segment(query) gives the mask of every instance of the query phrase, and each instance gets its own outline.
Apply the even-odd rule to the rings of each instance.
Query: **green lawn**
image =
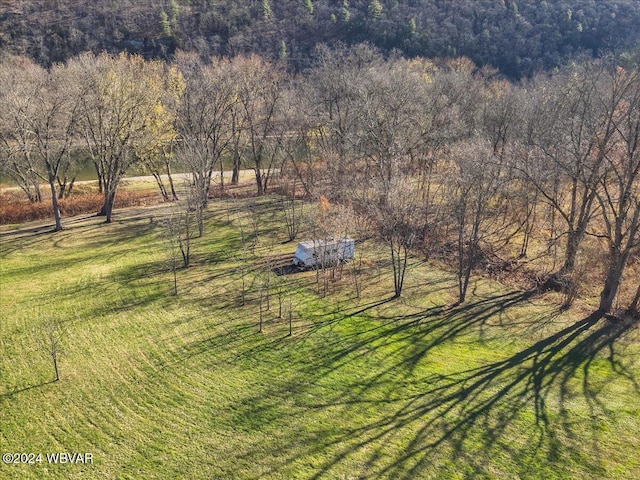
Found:
[[[356,300],[349,269],[321,296],[314,271],[272,277],[270,308],[259,333],[259,285],[265,274],[257,271],[267,254],[292,253],[296,244],[286,243],[277,201],[268,197],[257,203],[262,225],[257,245],[247,260],[247,305],[241,306],[240,234],[227,220],[227,209],[241,209],[249,200],[212,203],[203,238],[193,240],[194,265],[178,272],[179,297],[172,296],[172,281],[158,219],[163,207],[119,212],[110,226],[94,216],[67,221],[66,230],[52,235],[31,225],[2,229],[0,253],[0,452],[43,454],[42,462],[28,465],[0,464],[0,479],[48,478],[395,479],[433,478],[640,479],[640,330],[612,324],[579,310],[560,312],[555,299],[527,295],[478,278],[468,301],[463,306],[448,308],[455,296],[455,277],[437,266],[413,258],[402,299],[389,300],[393,287],[385,249],[369,240],[358,246],[365,258],[362,297]],[[64,322],[59,361],[61,380],[53,383],[53,367],[41,344],[44,335],[41,324],[50,318]],[[43,455],[57,452],[92,453],[93,464],[51,464]],[[283,319],[278,319],[278,282],[283,300]],[[287,321],[291,304],[292,336]]]

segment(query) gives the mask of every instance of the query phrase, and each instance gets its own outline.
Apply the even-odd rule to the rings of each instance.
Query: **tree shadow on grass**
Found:
[[[18,388],[4,393],[0,393],[0,400],[10,400],[15,396],[19,394],[40,388],[50,384],[56,383],[56,380],[49,380],[51,381],[46,381],[36,384],[32,385],[28,385],[24,387]]]
[[[465,478],[491,477],[496,469],[513,467],[521,477],[536,477],[536,462],[542,462],[547,472],[583,470],[598,476],[607,476],[606,453],[598,454],[599,443],[607,440],[606,426],[616,414],[602,390],[607,382],[623,382],[633,391],[640,394],[636,373],[628,367],[616,348],[634,327],[630,323],[610,322],[596,313],[547,335],[539,334],[540,340],[497,361],[477,361],[479,366],[451,371],[425,370],[424,364],[460,342],[462,337],[480,335],[481,329],[499,313],[531,298],[529,293],[515,292],[448,309],[437,307],[400,318],[389,317],[378,323],[362,322],[369,327],[345,332],[314,347],[317,351],[305,353],[310,359],[295,376],[274,383],[270,390],[245,400],[233,417],[256,417],[264,429],[287,423],[286,413],[279,414],[275,405],[295,399],[296,408],[306,416],[334,418],[294,432],[276,426],[277,446],[266,460],[270,473],[291,471],[292,465],[304,464],[313,457],[317,466],[308,478],[332,478],[350,465],[367,465],[362,471],[351,472],[361,478],[414,478],[451,476],[451,468],[459,462]],[[258,361],[278,350],[284,365],[296,356],[296,344],[278,339],[248,348],[244,353]],[[394,353],[377,367],[372,363],[371,370],[351,377],[350,373],[362,367],[362,358],[384,355]],[[377,319],[372,305],[343,315],[357,321],[369,312]],[[321,335],[334,322],[318,325],[315,331],[293,339],[302,343],[311,335]],[[246,449],[244,455],[260,462],[261,445]],[[544,312],[539,318],[523,321],[525,328],[533,328],[528,322],[542,321],[550,312]],[[352,416],[359,418],[355,422],[344,420]],[[512,329],[501,341],[508,342]],[[495,462],[491,455],[497,455],[503,459]],[[588,420],[579,421],[586,411]],[[578,458],[578,465],[567,461]],[[266,410],[270,418],[261,418]],[[511,329],[519,326],[514,319]],[[371,412],[369,417],[359,412]]]
[[[36,227],[27,227],[12,231],[0,232],[0,258],[8,258],[13,252],[33,250],[41,246],[49,252],[49,258],[41,260],[53,266],[54,262],[58,262],[64,267],[72,266],[72,262],[87,261],[93,259],[98,263],[105,261],[101,255],[106,247],[111,250],[109,260],[112,260],[114,255],[120,256],[135,252],[140,246],[133,244],[124,248],[123,245],[128,245],[134,240],[150,234],[157,226],[147,220],[136,219],[122,220],[118,223],[106,224],[101,222],[93,216],[86,217],[80,216],[66,222],[63,230],[55,233],[50,226]],[[76,240],[82,238],[83,245],[81,250],[86,253],[81,257],[74,256],[73,260],[67,259],[63,260],[57,251],[62,252],[66,250],[70,252],[77,249]],[[24,271],[28,274],[30,270],[41,268],[36,265],[13,271]],[[119,246],[115,250],[111,247],[115,245]],[[54,246],[56,250],[47,250]]]
[[[590,368],[599,353],[606,352],[612,369],[628,379],[639,393],[637,379],[615,356],[615,344],[631,327],[627,324],[604,322],[594,329],[601,319],[600,315],[593,314],[503,360],[446,376],[433,376],[423,379],[424,389],[415,395],[381,401],[391,413],[359,428],[344,431],[335,444],[325,444],[324,448],[338,447],[337,451],[312,478],[320,478],[351,455],[367,449],[372,460],[377,455],[383,458],[385,439],[392,438],[399,432],[412,431],[402,455],[378,469],[377,475],[392,478],[418,478],[423,470],[432,466],[430,455],[446,444],[455,456],[464,456],[466,446],[473,439],[475,449],[491,450],[508,436],[515,425],[522,421],[522,411],[534,410],[537,439],[527,448],[558,448],[558,423],[562,425],[562,436],[580,436],[579,431],[572,426],[570,403],[575,400],[575,380],[581,377],[582,396],[593,412],[607,409],[599,397],[599,388],[590,383]],[[382,372],[365,386],[352,385],[360,400],[347,390],[342,393],[349,401],[318,404],[313,408],[324,409],[344,406],[357,407],[379,383],[389,377],[390,369]],[[452,329],[434,342],[444,341],[457,330]],[[555,405],[551,416],[547,401],[550,397]],[[590,467],[596,472],[600,467],[595,459]],[[476,473],[486,475],[489,471],[477,471],[482,466],[476,465]],[[409,369],[416,359],[408,358]],[[347,441],[348,446],[337,445]]]
[[[22,251],[34,247],[47,241],[54,235],[58,235],[62,232],[55,232],[52,225],[43,225],[45,226],[28,227],[2,232],[0,232],[0,257],[5,258],[17,251]]]
[[[312,322],[300,336],[316,336],[324,329],[332,329],[345,320],[351,319],[362,324],[362,328],[356,328],[352,331],[329,337],[325,343],[325,350],[320,365],[316,364],[313,368],[323,368],[328,371],[343,368],[351,361],[353,355],[365,349],[374,351],[393,346],[402,357],[404,370],[409,364],[414,366],[434,348],[465,335],[478,332],[478,341],[486,337],[485,329],[487,322],[501,316],[509,309],[526,302],[534,296],[534,292],[512,292],[471,302],[450,309],[444,306],[435,306],[410,314],[386,314],[378,312],[378,308],[392,303],[395,299],[391,297],[362,305],[352,310],[337,310],[328,318],[327,312],[320,312],[317,319],[309,318]],[[398,366],[391,363],[389,369],[394,369]]]
[[[528,300],[533,296],[533,292],[512,292],[507,294],[480,300],[450,309],[440,306],[435,306],[416,313],[388,316],[378,313],[378,308],[393,304],[395,298],[391,296],[359,305],[353,309],[343,309],[341,305],[331,305],[319,306],[296,313],[292,336],[287,335],[265,336],[264,341],[246,346],[234,354],[234,360],[258,358],[262,355],[280,351],[285,362],[293,341],[298,345],[317,342],[319,336],[323,337],[323,351],[311,368],[314,376],[321,372],[325,374],[347,367],[353,358],[363,350],[375,351],[394,345],[403,349],[403,365],[415,364],[432,349],[448,341],[453,340],[469,331],[480,329],[487,320],[509,308]],[[258,308],[256,298],[250,298],[246,305],[253,305],[255,310],[234,313],[233,320],[239,325],[245,325],[249,328],[258,329]],[[348,333],[343,331],[334,334],[334,330],[349,319],[358,325]],[[219,306],[210,308],[221,313],[233,305],[222,301]],[[214,334],[204,342],[221,346]],[[397,365],[390,363],[389,370],[395,369]],[[285,325],[285,320],[281,319],[279,323]],[[283,327],[280,331],[288,330]]]

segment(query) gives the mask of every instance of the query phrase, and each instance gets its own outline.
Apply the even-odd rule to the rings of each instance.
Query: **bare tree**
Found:
[[[275,277],[275,291],[278,302],[278,319],[283,319],[283,307],[286,294],[287,296],[289,286],[284,275],[283,276],[281,270]]]
[[[368,46],[360,45],[352,49],[341,47],[333,50],[323,46],[317,48],[314,66],[309,76],[309,81],[312,86],[312,90],[307,92],[310,123],[314,125],[315,140],[321,153],[319,157],[326,187],[325,193],[337,202],[346,198],[350,188],[355,186],[360,178],[365,176],[365,172],[358,172],[362,157],[358,149],[361,110],[359,106],[363,97],[361,93],[362,79],[367,73],[368,69],[381,64],[381,56]]]
[[[512,84],[503,80],[494,80],[487,83],[483,89],[482,102],[482,109],[479,122],[482,134],[490,143],[494,156],[501,158],[507,153],[507,149],[510,144],[522,137],[523,133],[522,125],[525,105],[519,90]]]
[[[163,220],[164,231],[166,242],[168,260],[173,276],[174,295],[178,296],[178,286],[177,275],[178,265],[182,259],[182,266],[188,266],[190,254],[190,240],[187,235],[189,233],[186,227],[188,220],[185,216],[183,206],[175,205],[171,210],[167,218]]]
[[[566,237],[564,263],[557,275],[560,278],[572,272],[575,266],[578,250],[595,212],[597,196],[605,166],[605,159],[612,145],[615,129],[611,116],[620,97],[612,97],[606,102],[602,101],[607,95],[604,79],[606,70],[602,64],[595,63],[576,68],[554,78],[550,84],[541,84],[535,92],[532,107],[529,113],[531,120],[527,136],[536,149],[518,167],[528,181],[539,191],[542,200],[548,203],[564,222],[565,228],[561,235]]]
[[[629,256],[640,249],[640,76],[637,71],[627,72],[618,67],[610,76],[610,95],[602,100],[606,100],[609,108],[614,108],[611,117],[615,127],[617,144],[614,148],[608,149],[605,158],[605,173],[600,179],[600,188],[597,192],[597,198],[601,209],[604,228],[604,232],[598,236],[604,237],[608,244],[607,271],[600,297],[599,311],[605,313],[610,311],[619,288]]]
[[[241,251],[238,257],[240,264],[241,292],[241,303],[244,307],[246,303],[247,287],[247,275],[250,270],[248,261],[249,259],[249,250],[253,254],[257,239],[257,234],[256,230],[258,222],[255,206],[249,206],[249,212],[242,210],[237,212],[234,222],[239,236]],[[268,285],[270,279],[269,275],[270,263],[269,258],[267,258],[264,273],[266,273],[266,281],[262,282],[260,287],[261,297],[260,312],[262,312],[263,285]],[[267,289],[266,298],[268,311],[269,299],[269,289]],[[253,237],[249,235],[253,231]],[[261,274],[264,271],[260,269]]]
[[[180,95],[184,86],[180,76],[173,67],[166,68],[160,61],[146,61],[139,57],[122,54],[115,58],[103,54],[97,57],[86,55],[75,60],[72,66],[80,77],[83,89],[80,96],[80,126],[98,175],[100,188],[104,195],[104,204],[99,214],[106,216],[107,222],[111,222],[113,209],[118,186],[125,173],[134,165],[157,152],[175,138],[172,113],[164,106],[168,89],[176,96]]]
[[[200,205],[199,211],[204,210],[207,205],[213,176],[216,170],[220,168],[220,181],[224,183],[223,154],[229,147],[233,138],[231,115],[236,96],[234,90],[234,81],[230,74],[230,62],[226,60],[218,60],[206,65],[202,64],[194,54],[181,54],[176,61],[185,79],[187,87],[182,98],[177,119],[178,129],[181,135],[181,157],[191,171],[197,199]],[[199,217],[199,228],[202,236],[203,219]]]
[[[284,119],[280,111],[284,89],[285,74],[276,67],[257,56],[253,55],[249,57],[238,57],[233,60],[233,72],[236,83],[237,105],[237,113],[236,118],[241,122],[240,131],[245,138],[246,152],[246,157],[254,172],[258,196],[266,193],[271,176],[278,167],[281,154],[283,140],[287,133]]]
[[[282,149],[283,161],[279,174],[280,182],[290,182],[284,185],[289,188],[292,196],[298,196],[298,187],[302,188],[305,197],[310,197],[315,190],[316,186],[318,166],[321,162],[318,153],[317,141],[318,133],[321,128],[311,92],[313,86],[309,84],[308,79],[305,78],[301,81],[295,82],[288,91],[283,115],[287,117],[287,132],[283,139]]]
[[[194,219],[194,213],[199,203],[197,195],[192,187],[186,190],[187,194],[186,201],[177,204],[180,222],[180,234],[178,238],[178,242],[183,261],[183,267],[189,267],[191,259],[191,241],[195,236],[195,232],[198,219]]]
[[[40,176],[50,185],[52,205],[55,221],[55,231],[63,230],[58,202],[57,182],[60,172],[71,164],[71,149],[75,138],[77,101],[78,91],[74,88],[77,84],[67,68],[62,66],[55,66],[42,77],[38,88],[40,93],[37,100],[36,115],[28,121],[36,139],[36,146],[39,163],[43,165],[45,174]]]
[[[272,271],[273,265],[272,260],[268,255],[265,260],[264,273],[264,281],[263,283],[265,295],[266,309],[268,312],[270,309],[270,305],[271,283]]]
[[[321,196],[318,205],[319,211],[313,224],[311,233],[313,245],[313,268],[316,274],[316,283],[320,292],[320,280],[322,277],[322,296],[327,295],[329,284],[329,271],[334,264],[330,249],[327,245],[327,240],[335,238],[341,238],[342,230],[338,225],[341,231],[336,231],[336,225],[332,218],[335,208],[325,196]]]
[[[379,235],[388,245],[392,264],[394,287],[394,298],[400,297],[402,293],[406,276],[410,251],[423,236],[424,228],[423,224],[424,218],[419,214],[418,199],[417,195],[407,194],[412,188],[410,177],[397,175],[389,185],[389,189],[381,195],[376,208],[375,215]]]
[[[69,151],[67,161],[63,162],[58,170],[57,179],[56,179],[58,187],[58,199],[69,198],[79,174],[84,169],[89,159],[83,154],[81,149],[77,149],[73,144]]]
[[[38,88],[38,78],[45,74],[41,68],[34,64],[30,60],[19,57],[6,59],[0,66],[0,83],[4,86],[0,91],[0,108],[3,113],[0,117],[0,132],[2,171],[15,181],[31,202],[40,202],[42,198],[40,187],[40,178],[37,173],[37,161],[35,157],[36,141],[30,125],[30,120],[35,117]]]
[[[77,82],[66,66],[55,65],[48,71],[29,63],[16,65],[13,71],[15,81],[9,82],[5,97],[6,126],[10,128],[12,133],[4,137],[7,150],[13,150],[9,173],[13,172],[21,185],[27,188],[29,195],[33,182],[37,186],[39,179],[47,182],[50,188],[52,207],[55,223],[55,231],[63,230],[58,201],[63,192],[58,191],[61,173],[69,171],[73,163],[71,153],[71,149],[75,138],[76,110],[78,95]],[[39,189],[34,186],[35,200],[40,196]]]
[[[288,315],[288,325],[289,327],[288,336],[292,336],[292,332],[293,314],[293,308],[291,294],[289,294]]]
[[[246,285],[247,263],[248,250],[246,237],[245,232],[242,226],[240,226],[241,251],[242,250],[240,259],[241,263],[240,270],[241,268],[241,304],[243,307],[246,303],[246,294],[247,290]],[[260,312],[262,317],[262,292],[261,297]],[[262,318],[261,319],[261,325],[262,323]]]
[[[246,208],[243,208],[237,212],[236,218],[235,222],[238,224],[240,229],[242,230],[243,240],[251,251],[253,253],[259,242],[260,234],[260,227],[262,219],[261,212],[255,199],[251,199],[246,205]]]
[[[59,367],[58,363],[59,357],[62,352],[61,344],[64,333],[62,325],[59,321],[52,319],[46,319],[41,326],[42,334],[41,343],[44,351],[49,359],[51,360],[55,376],[54,381],[60,381],[60,376]]]
[[[422,106],[426,84],[422,76],[410,70],[404,61],[389,62],[368,71],[361,80],[361,87],[358,93],[357,109],[359,121],[359,132],[356,150],[366,159],[365,169],[368,176],[374,180],[373,185],[384,192],[389,192],[394,176],[408,171],[412,156],[422,145],[425,140],[425,129],[429,123],[423,123]]]
[[[259,310],[259,332],[262,333],[263,329],[263,291],[261,287],[260,291]]]
[[[194,197],[188,185],[186,185],[186,199],[182,201],[174,203],[171,208],[169,214],[162,222],[166,244],[168,260],[173,274],[174,295],[178,296],[178,286],[177,277],[178,263],[181,263],[182,268],[190,267],[191,258],[191,242],[195,235],[195,231],[194,206],[195,204]]]
[[[141,159],[142,166],[145,172],[151,174],[156,182],[164,202],[175,201],[179,199],[176,191],[172,173],[172,165],[174,157],[174,142],[170,141],[166,146],[162,146],[157,152],[153,152],[149,155]],[[168,186],[165,184],[164,175],[167,177]]]
[[[466,142],[460,145],[452,151],[449,191],[447,195],[451,202],[452,213],[457,232],[456,238],[458,262],[457,274],[458,282],[458,304],[465,301],[471,274],[481,255],[481,242],[502,227],[492,221],[497,216],[495,211],[500,205],[500,191],[504,186],[505,178],[504,166],[501,160],[493,155],[493,147],[486,142],[478,138],[474,143]]]
[[[301,225],[304,213],[304,202],[296,199],[295,190],[296,192],[296,178],[294,177],[292,184],[292,191],[287,195],[281,197],[280,202],[286,227],[288,240],[293,241],[297,236],[300,230]]]

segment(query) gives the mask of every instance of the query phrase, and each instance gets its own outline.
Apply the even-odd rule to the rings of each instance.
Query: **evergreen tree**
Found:
[[[314,11],[314,8],[311,0],[304,0],[304,5],[310,15],[312,15]]]
[[[368,12],[371,17],[375,18],[379,18],[382,14],[383,8],[379,0],[374,0],[369,4],[368,8]]]
[[[263,0],[262,3],[262,7],[263,15],[264,19],[270,19],[272,15],[272,11],[270,5],[269,0]]]

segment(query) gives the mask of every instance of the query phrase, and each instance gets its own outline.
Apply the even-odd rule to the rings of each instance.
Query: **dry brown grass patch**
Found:
[[[25,200],[19,192],[8,191],[0,194],[0,224],[14,224],[37,220],[41,220],[53,217],[51,201],[50,197],[44,199],[38,203],[32,203]],[[59,206],[62,217],[69,217],[82,214],[98,213],[105,199],[102,194],[95,192],[79,192],[59,201]],[[121,208],[152,205],[161,202],[161,196],[154,192],[140,191],[122,191],[116,197],[115,209]]]

